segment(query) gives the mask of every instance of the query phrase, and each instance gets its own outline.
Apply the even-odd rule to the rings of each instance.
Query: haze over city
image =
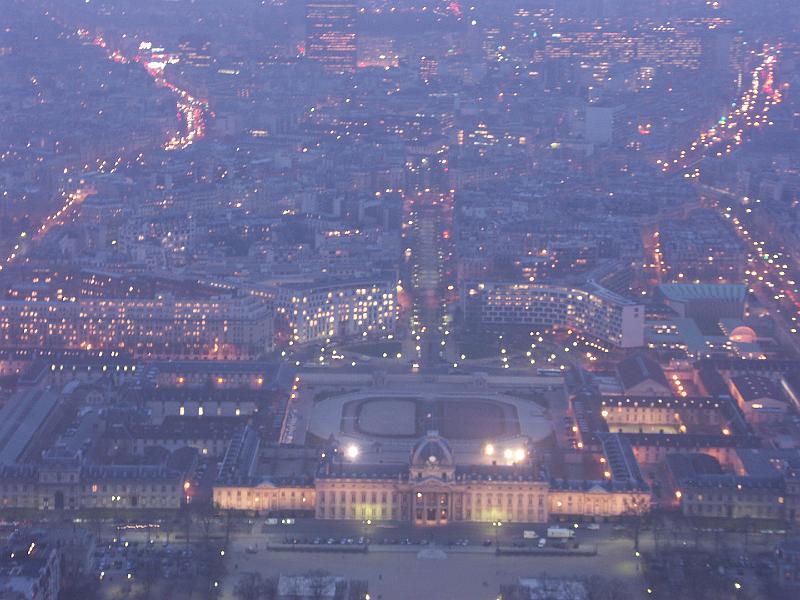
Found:
[[[800,594],[800,69],[800,3],[788,0],[1,0],[0,22],[0,600],[489,600],[790,599]]]

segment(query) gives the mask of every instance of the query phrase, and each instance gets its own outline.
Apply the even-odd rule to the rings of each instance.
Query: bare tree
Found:
[[[264,587],[264,580],[260,573],[254,572],[249,572],[242,575],[234,588],[234,595],[240,600],[260,600],[262,597],[262,591]]]
[[[149,600],[152,592],[153,585],[158,578],[160,573],[159,566],[153,558],[149,557],[141,562],[140,567],[138,570],[137,577],[142,583],[142,596],[145,600]]]
[[[583,581],[589,593],[590,600],[631,600],[632,596],[630,592],[620,580],[596,576],[592,576]]]
[[[192,512],[190,505],[187,504],[182,507],[180,511],[180,520],[185,539],[185,543],[188,548],[194,523]]]
[[[234,523],[234,512],[231,510],[226,510],[224,513],[224,523],[225,543],[227,547],[230,542],[230,538],[232,531]]]
[[[330,574],[323,570],[311,570],[305,576],[309,583],[309,590],[313,600],[320,600],[324,597],[326,588],[330,578]]]
[[[262,588],[262,596],[261,596],[263,600],[273,600],[277,599],[278,595],[278,577],[269,577],[264,580]]]
[[[650,504],[644,497],[632,493],[630,497],[622,499],[624,508],[622,514],[628,520],[634,543],[634,550],[638,551],[641,531],[650,514]]]
[[[368,582],[364,580],[352,580],[347,584],[349,600],[363,600],[366,596],[368,592]]]

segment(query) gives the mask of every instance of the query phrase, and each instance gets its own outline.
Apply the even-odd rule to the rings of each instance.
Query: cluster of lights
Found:
[[[778,51],[765,46],[761,62],[751,73],[751,86],[744,92],[734,108],[721,118],[715,126],[702,133],[686,148],[680,150],[677,157],[670,160],[658,159],[656,162],[664,174],[674,169],[682,169],[684,178],[698,178],[701,172],[695,165],[718,147],[723,148],[714,152],[715,157],[721,157],[732,152],[735,146],[742,144],[745,129],[754,128],[773,124],[768,118],[767,114],[772,106],[779,104],[782,100],[781,93],[774,87],[775,79],[774,75]]]
[[[164,63],[157,61],[149,61],[143,64],[145,69],[153,79],[157,86],[171,90],[177,97],[177,109],[187,129],[183,135],[172,137],[165,145],[165,149],[170,150],[186,148],[195,141],[205,136],[205,115],[208,110],[207,102],[195,98],[185,90],[179,88],[164,78]],[[108,58],[117,63],[126,64],[131,61],[118,51],[109,49],[107,44],[102,36],[96,36],[93,41],[94,45],[105,50]],[[140,45],[140,50],[148,50],[147,43]],[[141,58],[137,56],[135,60],[141,63]]]
[[[674,374],[672,377],[672,382],[675,388],[677,394],[684,398],[688,396],[688,392],[685,389],[678,375]]]
[[[24,231],[19,234],[20,241],[14,245],[12,250],[5,259],[5,264],[11,264],[22,256],[24,249],[22,243],[27,239],[35,240],[44,237],[51,227],[58,224],[63,224],[62,216],[63,218],[69,210],[83,202],[88,195],[94,190],[79,188],[75,192],[67,194],[63,193],[64,203],[53,214],[49,215],[35,231],[33,236],[29,236],[28,232]],[[4,265],[0,263],[0,271],[4,270]]]
[[[504,460],[510,463],[514,462],[518,463],[524,461],[527,456],[527,452],[523,447],[511,448],[504,448],[502,454]],[[499,453],[498,451],[492,443],[487,443],[484,447],[484,454],[489,457],[492,457]]]
[[[745,228],[744,223],[732,213],[732,207],[728,206],[723,209],[722,213],[725,218],[730,219],[735,227],[735,231],[747,246],[752,246],[753,251],[748,257],[749,268],[744,272],[747,277],[746,283],[754,285],[762,284],[768,288],[773,300],[785,308],[789,314],[790,323],[788,328],[791,333],[797,335],[800,331],[797,326],[798,317],[800,317],[800,292],[795,277],[791,274],[788,262],[783,252],[771,252],[766,249],[766,241],[754,239],[752,232]],[[745,197],[741,199],[745,205],[752,203],[751,198]],[[750,214],[752,210],[749,206],[745,208],[745,213]],[[749,293],[755,293],[754,287],[749,287]],[[759,204],[760,200],[755,198],[754,203]],[[760,262],[760,267],[754,264]],[[777,312],[782,312],[780,307]]]

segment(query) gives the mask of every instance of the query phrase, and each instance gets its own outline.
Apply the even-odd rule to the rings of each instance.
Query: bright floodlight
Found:
[[[351,459],[354,459],[358,457],[359,453],[359,447],[354,444],[350,444],[346,449],[346,456]]]
[[[508,448],[504,450],[504,457],[506,460],[510,460],[513,458],[514,454],[512,449]]]
[[[517,448],[514,453],[514,457],[515,461],[520,462],[524,460],[526,456],[526,451],[522,448]]]
[[[489,443],[485,445],[484,451],[487,456],[493,456],[495,452],[495,450],[494,446],[490,443]]]

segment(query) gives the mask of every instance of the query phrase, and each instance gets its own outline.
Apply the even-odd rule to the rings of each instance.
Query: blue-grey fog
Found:
[[[789,0],[1,0],[0,5],[0,599],[19,600],[776,600],[800,596],[800,89],[800,2]]]

